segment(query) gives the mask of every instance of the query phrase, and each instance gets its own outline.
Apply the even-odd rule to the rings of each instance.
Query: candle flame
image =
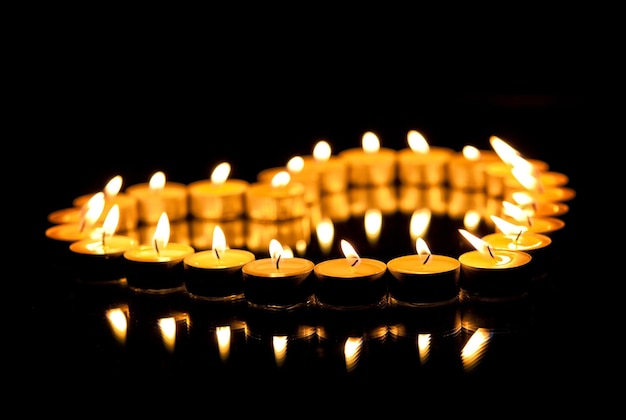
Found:
[[[341,248],[344,255],[349,266],[353,268],[357,267],[360,264],[361,260],[358,254],[352,245],[346,240],[342,239],[341,242]]]
[[[149,186],[150,190],[155,191],[159,191],[163,189],[165,185],[166,181],[166,177],[163,171],[158,171],[153,174],[151,178],[150,177]]]
[[[530,225],[530,216],[528,212],[522,208],[508,201],[504,200],[502,203],[503,207],[503,213],[508,216],[509,216],[517,221],[524,221]]]
[[[490,217],[494,223],[497,229],[501,231],[505,235],[515,235],[517,236],[529,230],[526,226],[517,225],[492,214]]]
[[[519,152],[514,148],[500,138],[496,136],[491,136],[489,140],[491,145],[493,149],[503,162],[507,164],[512,165],[519,156]]]
[[[272,261],[275,265],[278,270],[279,266],[280,260],[283,254],[283,248],[281,244],[278,240],[274,239],[271,239],[269,245],[269,251],[270,257]]]
[[[117,195],[121,189],[123,183],[123,179],[121,175],[117,175],[110,180],[108,182],[105,186],[104,191],[105,197],[113,197]]]
[[[159,254],[161,250],[166,248],[168,244],[170,236],[170,225],[168,216],[166,212],[162,212],[158,221],[155,231],[153,235],[153,242],[152,240],[153,247],[157,254]]]
[[[495,256],[489,243],[483,240],[472,234],[464,229],[457,229],[467,241],[482,255],[490,258],[495,260]]]
[[[92,226],[98,220],[102,213],[104,209],[105,203],[105,196],[103,192],[98,192],[91,197],[85,204],[81,210],[82,216],[81,214],[80,231],[83,231],[84,227]]]
[[[378,137],[374,132],[368,131],[363,134],[362,139],[362,149],[367,153],[377,153],[380,148],[380,142]]]
[[[300,156],[294,156],[288,161],[286,166],[288,171],[291,173],[299,173],[303,170],[304,166],[304,159]]]
[[[411,150],[418,153],[425,154],[429,152],[430,148],[428,143],[423,135],[419,131],[415,130],[410,130],[407,134],[407,139],[409,146]]]
[[[324,140],[319,140],[316,144],[313,150],[313,158],[317,161],[327,161],[331,157],[332,151],[330,144]]]
[[[222,229],[219,225],[216,225],[213,232],[212,244],[212,248],[218,259],[220,259],[223,254],[227,248],[226,243],[225,235]]]
[[[222,162],[215,167],[211,174],[210,178],[212,183],[216,185],[221,185],[225,183],[229,176],[231,171],[231,165],[227,162]]]
[[[102,240],[103,246],[105,243],[105,239],[113,235],[118,227],[120,210],[119,212],[119,206],[117,203],[112,206],[107,215],[103,223],[103,235]]]
[[[288,171],[284,170],[277,172],[272,178],[271,183],[272,187],[280,187],[289,184],[291,177]]]
[[[539,174],[537,174],[533,167],[521,166],[515,166],[512,170],[512,174],[515,178],[526,190],[533,191],[541,191],[542,189]]]
[[[475,147],[470,145],[463,146],[462,153],[466,160],[475,161],[476,161],[480,159],[481,153],[479,149]]]
[[[427,244],[423,238],[419,237],[416,241],[415,245],[417,254],[422,264],[427,264],[430,259],[431,255],[431,252]]]

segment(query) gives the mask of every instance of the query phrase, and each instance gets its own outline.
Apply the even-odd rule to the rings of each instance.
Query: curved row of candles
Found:
[[[121,177],[113,178],[102,192],[78,198],[72,211],[78,220],[53,226],[45,233],[53,240],[63,228],[78,235],[66,241],[80,271],[88,277],[106,279],[125,279],[132,291],[162,294],[186,289],[193,297],[209,300],[246,300],[251,304],[273,309],[288,309],[312,303],[331,308],[354,308],[383,304],[389,300],[406,305],[436,305],[456,299],[460,289],[480,299],[506,299],[525,295],[537,270],[538,258],[552,242],[551,237],[536,231],[535,214],[541,209],[572,198],[574,191],[563,186],[568,177],[545,171],[548,165],[523,159],[517,151],[495,136],[490,139],[499,168],[500,185],[516,184],[510,192],[511,201],[502,199],[504,218],[493,214],[489,218],[497,227],[496,233],[480,238],[463,228],[458,233],[476,249],[455,257],[432,254],[424,239],[416,235],[415,253],[385,261],[360,257],[349,241],[341,239],[343,258],[316,262],[296,256],[276,238],[268,239],[269,258],[257,258],[248,250],[230,248],[218,221],[214,226],[210,249],[198,250],[186,243],[170,242],[170,221],[192,217],[208,220],[228,221],[245,215],[247,219],[268,223],[304,217],[321,196],[339,194],[349,189],[381,188],[396,181],[396,168],[403,185],[419,183],[408,180],[407,173],[423,173],[425,178],[437,183],[454,184],[455,171],[468,166],[452,160],[451,154],[433,150],[421,154],[412,150],[413,165],[408,164],[407,152],[384,151],[366,152],[367,144],[379,141],[373,133],[363,135],[363,150],[347,150],[340,153],[332,168],[341,167],[347,178],[338,185],[341,176],[336,173],[328,178],[329,188],[319,180],[324,171],[318,168],[312,172],[315,176],[315,195],[307,195],[307,184],[283,168],[260,172],[258,184],[228,179],[229,164],[218,165],[210,180],[197,181],[189,185],[166,183],[164,173],[156,173],[150,183],[130,186],[120,195]],[[154,226],[154,233],[147,242],[116,233],[123,213],[125,230],[141,225]],[[483,165],[478,166],[484,180],[489,166]],[[475,184],[466,183],[461,190],[476,188]],[[416,138],[417,132],[410,132],[409,140]],[[561,221],[554,230],[564,227]],[[446,159],[433,157],[446,154]],[[547,218],[550,223],[559,219]]]

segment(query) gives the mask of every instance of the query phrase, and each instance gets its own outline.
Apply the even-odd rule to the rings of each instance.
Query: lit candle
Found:
[[[513,223],[522,224],[531,232],[545,234],[553,237],[565,227],[565,223],[562,219],[554,217],[538,217],[531,215],[532,213],[506,200],[502,202],[502,218]]]
[[[244,299],[243,291],[242,266],[255,259],[255,255],[247,250],[237,249],[232,249],[227,246],[224,233],[219,225],[214,227],[212,249],[194,253],[184,258],[184,269],[186,289],[192,298],[203,299],[213,301],[234,301]]]
[[[496,301],[522,297],[527,295],[529,289],[531,277],[530,267],[531,255],[525,251],[502,250],[496,250],[487,242],[463,229],[458,230],[466,240],[477,249],[460,254],[458,259],[461,265],[461,271],[459,280],[461,291],[473,298]]]
[[[78,275],[79,280],[85,282],[120,282],[125,281],[125,268],[123,256],[124,252],[138,245],[135,239],[122,235],[115,235],[119,219],[120,211],[116,203],[108,212],[102,227],[102,232],[99,237],[82,239],[71,244],[70,249],[75,255],[74,262]]]
[[[492,214],[490,217],[494,223],[498,231],[483,236],[482,239],[491,245],[494,250],[503,250],[524,251],[528,253],[532,256],[531,264],[533,268],[533,273],[532,280],[537,280],[544,277],[548,273],[549,267],[549,262],[548,253],[552,239],[546,235],[529,231],[528,227],[515,224]]]
[[[313,262],[305,258],[293,257],[284,250],[282,244],[276,240],[272,240],[269,245],[269,258],[256,259],[247,263],[242,267],[244,295],[250,306],[261,309],[278,310],[290,310],[308,306],[312,300],[314,283],[310,277],[314,267]]]
[[[193,217],[202,219],[225,220],[231,220],[245,215],[245,194],[249,184],[247,181],[238,179],[229,179],[231,168],[230,164],[225,161],[216,166],[211,174],[210,180],[201,180],[193,182],[188,185],[190,212]]]
[[[448,184],[451,188],[475,190],[484,190],[486,180],[485,169],[488,164],[499,161],[499,157],[494,151],[486,150],[482,150],[470,145],[465,145],[460,153],[453,154],[447,164],[447,176]]]
[[[537,202],[531,195],[526,192],[517,192],[510,195],[514,204],[522,209],[531,217],[556,217],[563,216],[569,212],[569,205],[562,202],[553,202],[543,201]],[[502,201],[498,201],[499,206],[499,209]]]
[[[387,263],[387,268],[391,276],[389,280],[389,292],[392,304],[396,304],[412,306],[427,306],[452,303],[457,300],[459,289],[460,265],[458,260],[449,256],[432,254],[425,241],[421,237],[416,240],[417,254],[402,256],[394,258]]]
[[[317,279],[316,296],[321,308],[340,309],[357,309],[373,307],[384,307],[387,303],[387,284],[385,275],[387,267],[384,262],[369,258],[361,258],[350,243],[342,239],[341,246],[345,258],[326,260],[315,265],[314,272]]]
[[[362,135],[362,148],[351,148],[340,152],[338,156],[345,160],[348,170],[348,176],[349,184],[353,186],[375,186],[388,185],[395,182],[396,174],[396,151],[392,149],[381,147],[379,138],[375,133],[368,131]]]
[[[166,181],[165,175],[162,171],[158,171],[153,174],[148,183],[142,183],[129,186],[125,191],[130,195],[136,198],[138,203],[139,222],[147,224],[157,224],[162,213],[166,211],[169,220],[174,221],[186,218],[188,214],[188,190],[186,185],[176,182]]]
[[[274,176],[280,172],[287,171],[290,177],[290,181],[304,185],[305,189],[304,199],[307,204],[317,203],[319,200],[321,189],[320,190],[319,174],[318,170],[311,164],[307,164],[303,157],[299,156],[293,156],[287,163],[285,167],[270,168],[263,170],[257,174],[257,180],[262,183],[271,183]]]
[[[151,243],[137,246],[126,251],[123,255],[126,261],[127,271],[127,281],[130,291],[161,294],[185,290],[184,279],[184,258],[194,253],[194,248],[189,245],[169,242],[170,232],[170,226],[167,213],[163,212],[160,217]]]
[[[311,156],[303,156],[305,166],[309,166],[315,168],[319,175],[319,183],[321,193],[326,194],[339,193],[345,191],[348,187],[348,172],[345,160],[337,156],[332,155],[332,148],[327,140],[320,140],[315,145]]]
[[[259,182],[251,184],[246,193],[246,211],[247,215],[250,219],[270,221],[285,220],[292,218],[305,216],[307,207],[305,200],[305,193],[306,189],[303,184],[295,182],[291,182],[291,177],[286,170],[276,173],[270,183],[264,182]]]
[[[117,204],[119,208],[119,215],[118,230],[123,231],[129,231],[135,228],[138,223],[138,204],[136,198],[120,191],[123,184],[123,179],[119,174],[109,180],[102,191],[104,195],[104,207],[98,223],[101,224],[113,205]],[[73,206],[82,208],[89,200],[93,195],[92,194],[79,196],[73,200]]]
[[[409,147],[401,150],[397,153],[398,177],[399,181],[405,185],[413,185],[428,186],[439,185],[445,183],[447,178],[446,165],[453,153],[453,149],[444,147],[434,147],[430,146],[422,134],[416,130],[410,130],[407,134],[407,139]]]

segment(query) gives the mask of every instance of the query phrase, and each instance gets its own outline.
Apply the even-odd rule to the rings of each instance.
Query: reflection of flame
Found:
[[[472,231],[476,230],[476,229],[480,223],[481,220],[481,216],[479,212],[475,210],[468,210],[464,215],[463,221],[464,227],[468,230]]]
[[[216,185],[222,185],[228,179],[231,169],[231,165],[227,162],[222,162],[216,166],[211,174],[211,182]]]
[[[316,234],[320,248],[324,254],[328,254],[331,250],[334,238],[334,224],[330,218],[324,218],[316,225]]]
[[[374,132],[368,131],[363,134],[362,139],[362,149],[367,153],[377,153],[380,148],[380,142],[378,137]]]
[[[278,367],[282,367],[285,362],[287,353],[288,340],[288,336],[272,336],[272,342],[274,353],[275,361]]]
[[[319,140],[316,144],[313,150],[313,156],[315,160],[320,162],[329,160],[332,153],[331,145],[325,140]]]
[[[427,333],[422,334],[418,334],[417,339],[417,347],[419,360],[421,364],[424,364],[428,359],[430,355],[431,341],[431,334]]]
[[[412,239],[415,238],[425,236],[431,221],[431,210],[428,208],[422,208],[413,212],[410,221],[410,234]]]
[[[149,182],[149,186],[150,190],[155,191],[159,191],[163,189],[165,185],[166,181],[166,179],[165,174],[161,171],[157,171],[159,172],[154,173],[151,178]]]
[[[174,317],[169,317],[165,318],[158,319],[158,325],[160,329],[163,342],[166,348],[170,353],[174,350],[176,338],[176,322]]]
[[[486,350],[488,344],[492,336],[492,332],[484,328],[478,328],[472,335],[461,350],[461,357],[463,366],[466,371],[473,370],[478,365]]]
[[[228,360],[230,352],[231,336],[231,329],[228,325],[226,326],[218,326],[215,331],[218,347],[220,358],[224,363]]]
[[[509,216],[517,221],[525,221],[526,223],[530,223],[529,216],[528,212],[516,205],[506,200],[502,202],[503,209],[503,213],[508,216]]]
[[[378,240],[380,236],[382,225],[382,214],[381,210],[377,209],[368,209],[365,213],[364,220],[364,224],[365,230],[368,240],[371,244],[375,244]]]
[[[415,130],[410,130],[407,134],[407,139],[409,146],[411,150],[417,153],[425,154],[429,152],[430,148],[428,143],[423,135],[419,131]]]
[[[526,226],[517,225],[509,222],[495,215],[491,215],[490,218],[494,223],[497,229],[501,231],[505,235],[518,235],[529,230]]]
[[[125,313],[122,308],[112,308],[106,311],[106,317],[110,325],[114,335],[116,339],[120,344],[124,345],[126,341],[127,332],[128,328],[128,321]]]
[[[346,366],[347,372],[352,372],[357,366],[359,361],[362,348],[363,344],[363,337],[348,337],[344,345],[344,355]]]

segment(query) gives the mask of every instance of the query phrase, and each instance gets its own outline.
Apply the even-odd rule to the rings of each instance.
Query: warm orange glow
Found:
[[[330,144],[324,140],[319,140],[316,144],[313,150],[313,158],[317,161],[327,161],[331,157],[332,151]]]
[[[305,163],[303,158],[300,156],[295,156],[288,160],[286,167],[290,173],[300,173],[304,168]]]
[[[423,135],[419,131],[415,130],[410,130],[407,134],[407,138],[408,144],[411,150],[417,153],[425,154],[429,152],[430,148],[428,143]]]
[[[429,359],[431,344],[431,334],[425,333],[421,333],[423,334],[418,334],[417,340],[417,344],[418,354],[421,364],[425,362]]]
[[[152,244],[157,254],[161,251],[158,251],[166,248],[169,242],[170,234],[170,225],[168,217],[166,212],[162,212],[158,221],[153,237]]]
[[[363,150],[367,153],[377,153],[380,148],[380,142],[378,137],[374,132],[368,131],[363,134],[362,139],[362,146]]]
[[[478,211],[474,210],[468,210],[464,215],[463,219],[463,223],[464,227],[468,230],[475,230],[478,226],[480,223],[481,219],[481,215]]]
[[[489,330],[482,328],[478,328],[471,336],[462,349],[461,354],[462,363],[465,370],[469,371],[475,368],[484,354],[493,334]]]
[[[214,228],[212,240],[212,247],[218,259],[222,255],[223,255],[227,247],[226,242],[225,235],[222,229],[218,224]]]
[[[506,215],[511,217],[517,221],[522,221],[527,222],[529,216],[527,212],[522,208],[508,201],[504,200],[502,203],[503,207],[503,213]]]
[[[121,175],[117,175],[110,180],[109,180],[104,189],[104,193],[106,197],[113,197],[117,195],[121,189],[123,183],[123,179]]]
[[[424,264],[428,263],[429,259],[430,261],[431,252],[427,244],[424,239],[420,237],[421,238],[417,238],[415,245],[416,251],[420,261]]]
[[[344,345],[344,356],[346,365],[346,369],[349,373],[354,370],[358,364],[359,359],[363,344],[363,337],[348,337]]]
[[[167,350],[171,352],[174,350],[176,338],[176,321],[174,317],[166,317],[158,320],[158,325],[161,332],[161,336],[164,344]]]
[[[462,153],[466,160],[475,161],[480,159],[481,154],[479,149],[475,147],[470,145],[465,145],[462,150]]]
[[[231,171],[231,165],[227,162],[222,162],[215,167],[211,174],[210,178],[212,183],[216,185],[221,185],[225,183],[229,176]]]
[[[361,260],[358,254],[352,245],[346,240],[342,239],[341,242],[341,248],[344,255],[346,259],[347,264],[351,267],[356,267],[360,264]]]
[[[526,226],[517,225],[507,221],[495,215],[491,215],[490,218],[494,223],[497,229],[505,235],[518,235],[529,230]]]
[[[365,211],[364,220],[364,226],[367,238],[371,243],[375,243],[379,239],[382,227],[382,213],[380,209],[369,209]]]
[[[288,171],[287,170],[283,170],[278,172],[272,177],[271,184],[274,187],[280,187],[289,184],[291,177]]]
[[[532,167],[517,167],[517,166],[512,169],[511,173],[515,178],[526,190],[535,191],[540,190],[541,186],[539,176],[534,172]]]
[[[231,330],[230,326],[226,325],[227,326],[217,326],[215,331],[218,347],[219,354],[222,361],[227,361],[229,357],[230,352],[231,336]]]
[[[149,184],[149,189],[155,191],[159,191],[163,189],[165,185],[166,181],[165,173],[161,171],[157,171],[159,172],[154,173],[150,179]]]
[[[513,166],[515,161],[519,156],[519,152],[514,148],[500,138],[496,136],[491,136],[489,140],[491,145],[493,149],[503,162]]]
[[[334,224],[330,218],[326,217],[319,222],[316,227],[316,234],[320,248],[325,254],[329,253],[331,249],[334,238]]]
[[[410,221],[410,232],[411,238],[416,238],[422,236],[424,236],[428,229],[431,220],[432,214],[430,208],[422,208],[413,212]]]
[[[467,241],[478,251],[484,256],[491,258],[495,258],[493,252],[489,243],[474,235],[464,229],[457,229]]]
[[[272,260],[276,265],[278,268],[278,263],[284,252],[282,244],[277,240],[275,239],[271,239],[269,245],[269,253],[270,257]]]
[[[104,209],[105,203],[105,197],[103,192],[98,192],[91,197],[81,210],[83,214],[81,220],[81,230],[87,227],[94,225],[101,215]]]
[[[103,223],[103,245],[105,241],[105,238],[113,235],[118,227],[120,211],[119,210],[119,206],[117,203],[112,206],[107,215]]]
[[[121,344],[125,344],[128,327],[128,321],[125,313],[122,308],[111,308],[106,311],[106,317],[111,327],[113,333],[117,341]]]
[[[280,336],[272,336],[272,342],[274,353],[275,362],[279,367],[283,365],[286,359],[288,343],[288,338],[285,334]]]

